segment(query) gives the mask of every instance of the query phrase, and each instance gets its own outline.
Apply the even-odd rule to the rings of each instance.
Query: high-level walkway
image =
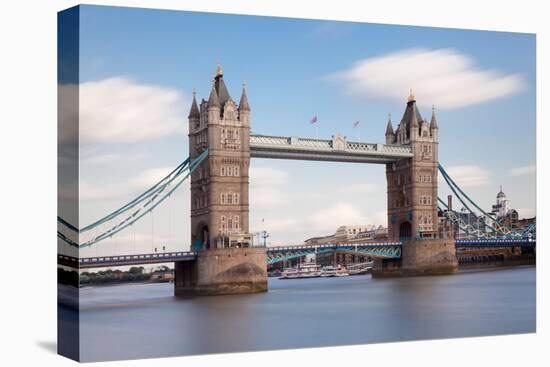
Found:
[[[345,137],[337,135],[331,140],[314,139],[308,138],[275,136],[259,135],[252,134],[250,137],[250,151],[251,157],[264,158],[306,160],[342,162],[371,163],[387,164],[405,158],[411,158],[413,154],[411,146],[378,144],[355,142],[348,142]]]

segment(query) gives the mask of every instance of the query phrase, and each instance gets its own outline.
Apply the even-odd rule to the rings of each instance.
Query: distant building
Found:
[[[519,218],[519,214],[517,210],[511,208],[510,201],[506,196],[501,187],[497,195],[496,200],[496,204],[492,206],[491,214],[498,220],[509,228],[516,229],[520,228]]]
[[[384,226],[380,225],[376,228],[358,233],[355,237],[351,239],[352,242],[359,241],[367,241],[371,240],[386,241],[388,237],[388,232],[387,227],[382,227]]]
[[[304,243],[308,245],[320,245],[334,243],[363,242],[368,241],[387,241],[387,228],[381,225],[377,226],[372,224],[367,225],[346,225],[338,227],[336,231],[333,235],[314,237],[305,240]]]
[[[527,218],[519,219],[518,222],[519,227],[522,228],[526,227],[530,225],[535,225],[536,223],[536,217],[530,217],[532,218]]]
[[[358,234],[374,230],[377,228],[373,225],[345,225],[339,227],[336,232],[334,236],[336,240],[341,241],[345,241],[357,237]]]
[[[496,204],[492,206],[492,209],[491,214],[493,214],[496,218],[501,219],[505,218],[507,216],[510,209],[509,207],[510,205],[510,200],[507,199],[506,196],[502,190],[502,187],[500,187],[500,190],[497,195],[496,200]]]
[[[478,217],[474,214],[469,212],[465,207],[460,212],[455,210],[455,215],[461,221],[463,228],[449,222],[446,216],[448,210],[440,210],[438,213],[440,229],[439,237],[452,237],[458,239],[477,234],[482,236],[487,232],[492,232],[491,227],[495,227],[495,222],[502,224],[511,229],[521,229],[535,223],[536,218],[524,219],[520,220],[518,210],[511,208],[510,201],[501,188],[497,194],[496,199],[496,204],[492,205],[492,209],[488,216],[483,215]],[[452,197],[449,197],[448,206],[452,208]],[[467,231],[463,230],[465,226],[469,229]]]
[[[334,235],[327,235],[329,236],[324,236],[314,237],[307,239],[304,242],[305,245],[314,245],[312,246],[326,244],[330,243],[334,243],[335,241]]]

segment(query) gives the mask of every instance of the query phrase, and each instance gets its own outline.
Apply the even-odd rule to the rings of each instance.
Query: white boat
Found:
[[[349,275],[363,275],[368,273],[372,270],[373,264],[372,260],[371,262],[367,262],[354,264],[350,265],[347,266],[347,270],[349,273]]]
[[[321,269],[321,277],[339,277],[348,276],[350,275],[345,267],[338,265],[337,267],[331,266],[326,266]]]
[[[300,264],[297,267],[284,269],[280,278],[278,279],[294,279],[311,278],[315,278],[321,276],[320,266],[315,263],[306,263]]]
[[[321,277],[332,277],[336,276],[336,270],[338,269],[332,266],[326,266],[321,269]]]

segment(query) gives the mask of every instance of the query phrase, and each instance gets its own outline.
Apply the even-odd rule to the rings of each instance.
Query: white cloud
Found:
[[[458,186],[462,188],[473,187],[477,187],[486,185],[490,183],[490,177],[488,172],[482,168],[478,166],[472,165],[465,165],[463,166],[457,166],[447,167],[446,170],[449,175],[455,182]],[[440,183],[444,182],[440,174]]]
[[[140,194],[152,186],[163,178],[174,169],[171,167],[158,167],[156,168],[146,169],[127,181],[104,185],[92,184],[85,180],[80,179],[79,190],[79,196],[80,200],[89,200],[87,201],[100,200],[115,199],[128,196],[129,195],[136,195]]]
[[[310,236],[333,235],[338,227],[344,225],[361,225],[370,224],[387,226],[387,216],[386,211],[380,211],[371,216],[364,215],[361,210],[351,203],[344,202],[323,209],[309,216],[298,216],[290,218],[268,220],[261,224],[261,228],[266,230],[270,233],[272,238],[282,241],[289,240],[300,243]]]
[[[288,205],[288,197],[281,189],[281,187],[288,183],[288,174],[284,171],[273,168],[265,167],[252,167],[249,169],[250,185],[250,205],[253,210],[269,210],[283,207]]]
[[[85,157],[82,158],[81,163],[88,164],[98,164],[102,165],[114,162],[120,160],[122,156],[120,154],[114,153],[109,153],[105,154],[102,154],[92,155]]]
[[[536,171],[536,166],[534,165],[529,165],[531,166],[518,167],[510,170],[510,174],[514,176],[530,175],[535,173]]]
[[[482,70],[476,66],[474,60],[468,56],[452,49],[439,49],[433,50],[414,48],[399,51],[381,56],[359,60],[351,68],[332,74],[329,78],[343,81],[349,94],[362,98],[378,98],[402,101],[408,94],[410,87],[420,103],[434,104],[439,108],[457,108],[480,103],[508,96],[519,92],[525,84],[524,79],[518,74],[507,75],[493,70]]]
[[[130,189],[139,190],[143,190],[147,189],[155,184],[162,179],[172,171],[175,167],[158,167],[154,168],[147,169],[141,172],[135,177],[128,182],[125,186]]]
[[[131,143],[157,139],[175,133],[183,133],[187,127],[186,116],[186,109],[189,103],[183,94],[177,90],[159,86],[138,83],[126,77],[115,77],[96,81],[86,82],[79,85],[78,95],[79,107],[80,144],[99,143]],[[70,128],[76,121],[76,112],[71,102],[60,106],[59,118],[63,128],[59,138],[62,143],[74,141],[74,134],[69,134]],[[76,85],[60,85],[59,90],[60,100],[70,100],[76,93]]]
[[[356,193],[371,193],[375,192],[377,188],[376,184],[372,183],[362,183],[358,184],[354,184],[349,187],[349,192]]]
[[[329,234],[341,225],[356,225],[369,223],[369,218],[363,216],[361,212],[350,203],[340,203],[330,207],[319,211],[308,219],[306,225],[316,230],[328,232]]]
[[[271,186],[278,186],[286,184],[288,181],[288,173],[284,171],[278,169],[267,167],[251,167],[249,170],[249,174],[251,185],[260,187]]]

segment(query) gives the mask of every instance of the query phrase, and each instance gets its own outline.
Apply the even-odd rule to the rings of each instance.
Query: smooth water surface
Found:
[[[535,332],[535,267],[526,267],[493,271],[466,272],[457,275],[392,279],[372,279],[370,275],[339,278],[327,278],[288,280],[269,279],[269,292],[261,294],[188,298],[173,297],[173,285],[165,283],[82,288],[81,293],[80,319],[81,357],[83,361],[142,358],[196,354],[328,346],[425,339],[446,338]]]

